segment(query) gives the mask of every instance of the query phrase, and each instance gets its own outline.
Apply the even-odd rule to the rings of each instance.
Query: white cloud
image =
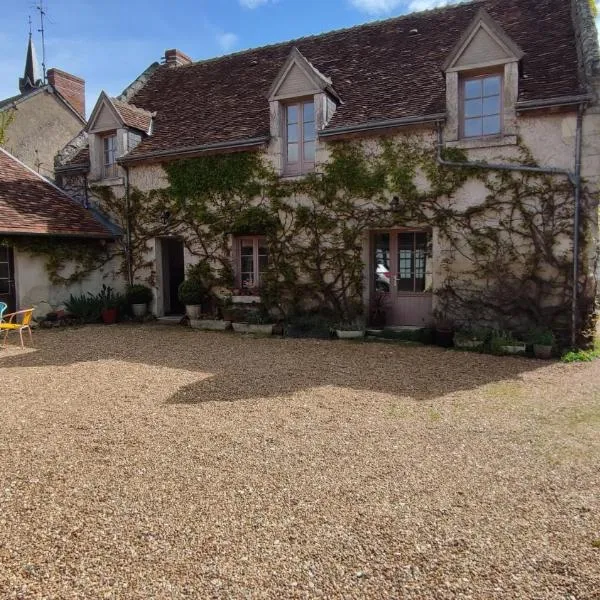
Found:
[[[229,32],[225,32],[219,33],[216,36],[217,41],[221,49],[225,51],[228,51],[235,47],[239,39],[237,35],[233,33]]]
[[[462,0],[349,0],[351,5],[358,9],[373,15],[377,15],[390,13],[396,9],[402,7],[404,12],[423,11],[453,3],[456,3]],[[246,1],[261,1],[259,0],[243,0]]]
[[[279,0],[239,0],[240,5],[245,8],[254,9],[266,4],[275,3]]]

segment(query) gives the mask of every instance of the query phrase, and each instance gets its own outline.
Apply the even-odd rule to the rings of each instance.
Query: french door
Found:
[[[0,302],[5,302],[8,306],[7,313],[16,310],[16,300],[14,274],[14,259],[13,250],[11,247],[0,244]]]
[[[398,326],[422,326],[430,323],[432,316],[431,233],[423,230],[388,230],[373,232],[371,239],[371,289],[372,295],[377,294],[382,295],[386,309],[387,325]]]

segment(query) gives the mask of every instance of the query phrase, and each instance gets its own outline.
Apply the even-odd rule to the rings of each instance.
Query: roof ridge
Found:
[[[117,97],[109,97],[114,104],[115,102],[126,106],[132,109],[137,110],[144,113],[149,116],[154,116],[154,113],[127,101],[121,100]],[[118,110],[118,106],[114,107]]]
[[[375,20],[343,28],[335,29],[291,39],[253,47],[231,53],[199,60],[175,67],[176,70],[184,69],[202,64],[212,63],[220,60],[266,49],[286,46],[332,34],[336,34],[379,26],[383,23],[389,23],[415,17],[428,16],[435,13],[441,13],[458,8],[460,6],[483,4],[490,0],[449,0],[448,4],[424,10],[416,11],[400,15]],[[167,66],[164,62],[160,67]]]

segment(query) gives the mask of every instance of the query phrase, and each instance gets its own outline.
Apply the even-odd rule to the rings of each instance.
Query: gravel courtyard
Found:
[[[600,597],[600,362],[570,365],[389,344],[247,338],[160,325],[117,326],[34,332],[36,351],[0,350],[0,598],[475,598],[596,599]]]

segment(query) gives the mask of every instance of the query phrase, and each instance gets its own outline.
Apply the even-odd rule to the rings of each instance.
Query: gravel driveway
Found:
[[[36,351],[0,350],[0,598],[501,598],[598,599],[600,595],[600,362],[570,365],[389,344],[267,339],[201,332],[173,326],[116,326],[35,332]]]

